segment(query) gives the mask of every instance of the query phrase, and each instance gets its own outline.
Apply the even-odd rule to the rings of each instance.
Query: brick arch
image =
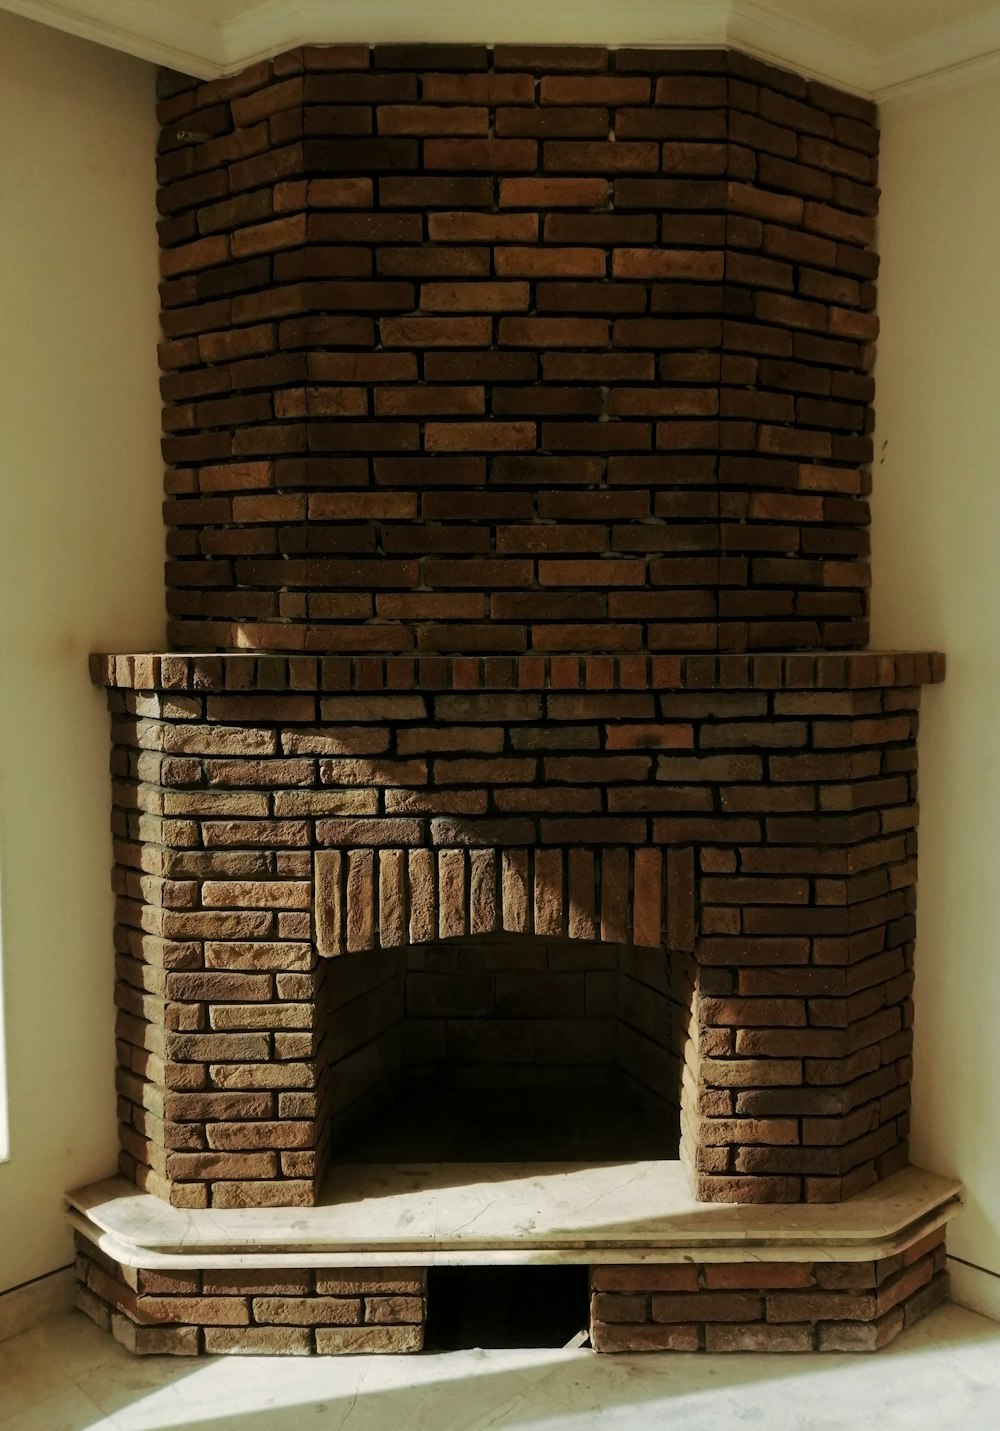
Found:
[[[479,935],[521,934],[690,951],[695,939],[695,862],[692,848],[618,847],[475,848],[461,847],[325,849],[315,854],[314,933],[317,953],[323,957]]]

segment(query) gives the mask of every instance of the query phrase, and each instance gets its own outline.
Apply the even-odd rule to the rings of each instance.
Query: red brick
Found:
[[[656,172],[660,165],[659,145],[652,142],[628,141],[555,141],[544,143],[543,166],[547,172],[591,173],[606,174]]]
[[[465,282],[422,283],[420,293],[420,308],[426,312],[452,311],[486,313],[497,313],[528,310],[530,296],[528,283],[510,282],[469,283]]]
[[[817,1321],[869,1321],[875,1317],[875,1299],[871,1294],[860,1292],[809,1290],[802,1291],[770,1292],[766,1295],[767,1321],[778,1323]]]
[[[498,200],[502,208],[599,208],[606,204],[610,196],[610,186],[607,180],[600,178],[545,178],[501,179]]]
[[[603,1352],[682,1351],[690,1352],[699,1350],[698,1328],[694,1325],[682,1326],[609,1324],[593,1321],[591,1328],[591,1341],[595,1350]]]
[[[527,139],[427,139],[423,146],[424,163],[428,169],[487,171],[492,174],[534,170],[537,162],[537,143]]]
[[[423,77],[423,97],[424,101],[494,106],[509,104],[532,104],[535,90],[534,78],[528,74],[511,74],[489,73],[463,75],[431,72]]]
[[[636,1295],[641,1292],[696,1291],[698,1287],[698,1269],[691,1264],[636,1264],[620,1266],[598,1265],[592,1271],[592,1285],[597,1290],[622,1292]]]
[[[496,134],[501,137],[520,137],[549,138],[553,137],[606,138],[608,131],[608,116],[606,110],[592,107],[567,107],[546,110],[533,107],[503,108],[497,110],[494,121]]]
[[[498,326],[498,340],[500,344],[518,347],[604,347],[608,340],[608,324],[605,320],[584,318],[500,318]]]
[[[424,136],[457,135],[486,135],[489,130],[489,113],[486,107],[452,106],[437,106],[425,104],[382,106],[376,111],[379,134],[411,134]]]
[[[494,50],[494,65],[499,70],[519,69],[538,70],[547,73],[565,71],[576,73],[598,73],[608,70],[610,52],[604,47],[573,45],[534,45],[498,44]]]
[[[115,712],[161,751],[120,744],[115,759],[123,1089],[156,1076],[174,1114],[124,1109],[126,1166],[206,1175],[167,1190],[179,1203],[265,1205],[311,1198],[317,1149],[302,1140],[317,1115],[309,830],[341,864],[333,881],[319,860],[318,941],[326,953],[413,938],[534,927],[583,939],[611,937],[700,955],[701,1134],[692,1180],[700,1197],[752,1200],[843,1196],[892,1166],[904,1123],[909,981],[903,966],[855,986],[848,974],[912,938],[912,706],[881,707],[877,680],[908,689],[916,675],[866,657],[793,653],[863,639],[871,373],[875,131],[870,107],[748,58],[721,52],[622,51],[498,46],[492,70],[484,47],[379,47],[310,47],[176,99],[171,125],[204,123],[212,139],[161,154],[164,330],[170,637],[179,645],[268,650],[260,658],[165,658],[182,717]],[[852,708],[766,709],[822,682]],[[217,1156],[265,1158],[208,1187]],[[144,1018],[168,977],[192,981],[171,989],[159,1031]],[[735,1319],[713,1325],[718,1346],[748,1344]],[[796,1345],[805,1324],[781,1323],[774,1335]],[[492,849],[509,842],[506,889]],[[253,127],[228,135],[232,104]],[[159,695],[115,692],[116,701],[159,702]],[[682,661],[645,651],[705,650]],[[573,1056],[568,1029],[552,1045]],[[788,656],[738,654],[765,645]],[[639,1299],[627,1286],[598,1295]]]
[[[577,105],[581,104],[602,105],[646,104],[650,97],[651,86],[649,79],[641,78],[608,77],[599,79],[591,77],[570,77],[546,75],[540,83],[540,96],[542,105]]]
[[[603,277],[606,271],[607,255],[599,248],[501,248],[495,250],[496,273],[503,277]]]
[[[812,1271],[810,1265],[794,1263],[769,1263],[752,1262],[731,1264],[719,1263],[707,1263],[704,1270],[705,1284],[707,1288],[734,1290],[738,1289],[761,1290],[767,1288],[804,1288],[812,1285]]]
[[[395,347],[411,347],[436,346],[464,347],[489,346],[492,336],[492,321],[490,317],[449,318],[431,317],[382,318],[379,325],[383,343]]]
[[[428,451],[488,451],[533,450],[536,442],[536,429],[534,423],[516,422],[505,423],[493,421],[488,423],[428,423],[425,430],[425,446]]]
[[[653,1294],[651,1301],[651,1314],[654,1322],[684,1323],[689,1322],[752,1322],[762,1320],[763,1301],[760,1295],[753,1291],[732,1292],[714,1291],[700,1291],[692,1293]]]

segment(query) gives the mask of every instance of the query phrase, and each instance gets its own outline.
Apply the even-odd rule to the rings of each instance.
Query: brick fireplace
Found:
[[[942,656],[866,649],[878,134],[872,104],[732,51],[310,46],[212,83],[162,76],[159,169],[169,653],[94,657],[112,712],[121,1177],[71,1197],[80,1245],[81,1305],[139,1352],[418,1350],[436,1264],[567,1262],[591,1267],[591,1343],[600,1350],[876,1348],[944,1294],[943,1234],[959,1190],[907,1166],[916,842],[916,744],[920,686],[943,679]],[[476,1221],[516,1170],[588,1205],[611,1168],[635,1168],[631,1225],[578,1227],[571,1207],[470,1241],[445,1204],[461,1188]],[[406,1194],[406,1219],[419,1223],[437,1188],[436,1234],[358,1233],[348,1214]]]

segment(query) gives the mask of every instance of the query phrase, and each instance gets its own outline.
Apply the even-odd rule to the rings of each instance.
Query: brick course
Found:
[[[877,133],[873,106],[736,53],[529,47],[311,46],[254,66],[225,85],[177,80],[160,106],[159,187],[169,635],[175,648],[400,654],[704,651],[861,647],[867,638],[867,537],[873,352]]]
[[[426,1309],[426,1270],[385,1268],[162,1273],[142,1271],[120,1265],[83,1237],[76,1235],[77,1306],[136,1355],[195,1355],[201,1352],[249,1355],[295,1355],[373,1352],[412,1352],[422,1350]]]
[[[590,1339],[597,1352],[685,1351],[722,1352],[876,1351],[946,1298],[948,1289],[943,1228],[898,1255],[862,1263],[715,1263],[599,1265],[591,1268]],[[119,1265],[87,1240],[77,1236],[77,1307],[136,1354],[194,1355],[204,1353],[292,1355],[420,1351],[423,1345],[427,1286],[425,1269],[349,1269],[175,1272],[142,1271]]]
[[[591,1269],[591,1341],[596,1350],[604,1352],[669,1351],[754,1351],[787,1352],[879,1350],[948,1296],[944,1232],[941,1228],[903,1254],[863,1263],[712,1263],[683,1266],[600,1266]]]

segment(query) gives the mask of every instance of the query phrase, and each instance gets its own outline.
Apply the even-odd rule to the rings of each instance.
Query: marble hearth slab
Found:
[[[861,1261],[889,1256],[951,1218],[961,1207],[961,1184],[910,1166],[841,1204],[737,1205],[697,1203],[677,1161],[591,1164],[508,1164],[343,1165],[332,1168],[321,1207],[182,1211],[116,1177],[67,1194],[72,1225],[123,1264],[142,1268],[472,1264],[477,1262],[768,1261]]]

